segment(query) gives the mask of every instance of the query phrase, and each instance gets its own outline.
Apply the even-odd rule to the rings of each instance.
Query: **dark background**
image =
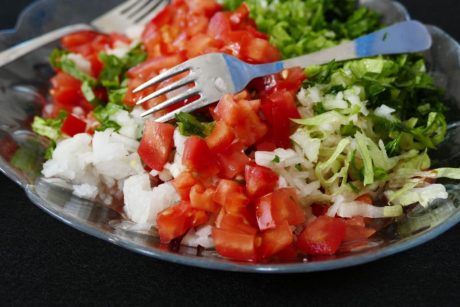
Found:
[[[238,305],[249,304],[254,306],[291,305],[315,306],[320,305],[369,306],[379,305],[396,306],[460,306],[460,226],[455,227],[435,240],[406,252],[364,265],[335,271],[292,275],[257,275],[212,271],[182,266],[160,261],[136,254],[79,232],[52,218],[34,206],[19,187],[0,174],[0,301],[9,305],[148,305],[163,306],[172,305]],[[460,29],[459,24],[460,0],[401,0],[407,7],[413,18],[440,26],[460,41]],[[0,29],[12,28],[20,11],[32,1],[28,0],[0,0]]]

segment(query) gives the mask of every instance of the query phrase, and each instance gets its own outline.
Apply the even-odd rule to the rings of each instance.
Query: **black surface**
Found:
[[[7,305],[152,305],[157,306],[172,305],[197,306],[218,304],[240,306],[247,304],[255,306],[284,305],[314,306],[321,305],[372,306],[377,305],[396,306],[460,306],[460,226],[455,227],[440,237],[424,245],[403,253],[368,264],[342,270],[309,274],[287,275],[257,275],[212,271],[181,266],[141,256],[81,233],[52,218],[34,206],[26,197],[22,190],[4,176],[0,174],[0,301]],[[460,10],[460,0],[403,0],[413,17],[427,23],[439,25],[460,41],[460,28],[458,22]],[[25,0],[0,0],[0,28],[12,28],[20,10],[31,1]]]

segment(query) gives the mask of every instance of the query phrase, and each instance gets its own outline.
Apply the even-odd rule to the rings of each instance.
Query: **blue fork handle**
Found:
[[[423,24],[417,21],[411,20],[409,21],[401,22],[364,36],[360,37],[353,41],[346,42],[334,47],[317,52],[277,62],[267,64],[251,65],[251,72],[254,78],[274,73],[278,73],[284,69],[298,66],[303,67],[316,64],[324,64],[334,59],[338,61],[348,60],[373,56],[419,52],[424,51],[430,48],[432,43],[431,35]]]

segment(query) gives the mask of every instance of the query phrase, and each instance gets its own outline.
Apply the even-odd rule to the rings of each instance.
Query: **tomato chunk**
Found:
[[[344,241],[364,240],[372,236],[376,231],[375,229],[366,227],[365,222],[363,217],[355,217],[348,219],[344,220],[346,224],[346,228]]]
[[[257,242],[257,238],[255,234],[251,234],[235,232],[232,232],[216,228],[213,228],[212,235],[215,245],[216,250],[220,255],[234,260],[247,261],[255,261],[257,258],[257,252],[256,248]]]
[[[181,203],[162,211],[157,216],[157,226],[160,237],[160,241],[163,243],[168,243],[172,240],[185,234],[190,228],[205,224],[209,218],[207,214],[202,210],[193,209],[188,202],[183,202]]]
[[[73,137],[75,135],[80,133],[84,133],[87,125],[85,121],[73,114],[69,114],[64,121],[62,127],[61,126],[61,131],[69,136]]]
[[[259,251],[261,258],[266,258],[271,256],[280,252],[291,245],[294,241],[294,237],[289,225],[286,221],[279,226],[275,228],[267,230],[262,233],[262,243],[260,247]]]
[[[200,184],[196,184],[191,188],[190,193],[190,202],[192,207],[195,208],[204,210],[208,212],[217,212],[219,208],[219,205],[213,201],[213,198],[215,190],[212,188],[206,188]]]
[[[226,212],[232,214],[239,214],[247,205],[249,201],[247,197],[244,192],[244,188],[236,182],[231,180],[220,180],[213,198],[214,201],[223,206]]]
[[[216,160],[214,154],[210,150],[205,140],[197,136],[191,136],[185,142],[182,162],[189,170],[193,170],[199,172],[211,173],[217,170]]]
[[[335,253],[344,239],[345,237],[346,224],[342,219],[325,216],[320,216],[306,227],[306,229],[299,235],[297,243],[297,247],[304,252],[311,255],[331,255]]]
[[[278,175],[270,169],[265,167],[254,164],[248,164],[245,168],[245,173],[246,189],[249,196],[254,197],[259,197],[264,195],[273,191],[278,181]]]
[[[356,198],[356,201],[361,202],[367,203],[367,204],[371,205],[373,204],[373,200],[371,196],[368,194],[363,194]]]
[[[244,216],[240,215],[228,214],[224,214],[220,222],[220,224],[219,228],[228,231],[249,234],[256,234],[257,232],[257,228],[253,227],[251,224]]]
[[[234,143],[225,150],[217,154],[217,161],[220,172],[221,177],[229,179],[233,179],[238,175],[244,175],[245,165],[251,161],[244,152],[244,146],[240,143]]]
[[[224,150],[231,145],[235,137],[230,127],[226,125],[224,121],[217,121],[214,128],[209,136],[206,137],[206,141],[211,151],[216,152],[220,152]]]
[[[143,136],[138,151],[139,155],[146,165],[155,170],[161,171],[166,163],[169,159],[174,143],[173,139],[174,129],[175,129],[173,125],[151,121],[146,121],[145,124]]]
[[[305,215],[303,209],[300,207],[295,190],[291,188],[282,188],[264,196],[257,201],[255,211],[256,209],[256,216],[258,224],[260,230],[265,230],[270,229],[282,224],[285,220],[290,225],[297,225],[303,223],[305,220]]]
[[[186,172],[182,172],[179,176],[174,179],[172,183],[182,200],[189,200],[190,198],[190,194],[192,187],[196,185],[198,182],[192,174],[191,172],[185,171]]]
[[[292,119],[301,118],[296,105],[295,95],[288,91],[283,90],[272,93],[264,99],[261,107],[263,112],[269,123],[269,131],[267,137],[271,141],[278,147],[287,148],[291,148],[291,142],[290,138],[291,132]]]
[[[254,144],[267,133],[267,127],[260,118],[257,111],[258,102],[252,102],[244,99],[238,100],[234,100],[233,96],[229,95],[224,95],[217,105],[214,111],[217,117],[223,120],[226,124],[232,128],[237,138],[243,145],[248,146]]]

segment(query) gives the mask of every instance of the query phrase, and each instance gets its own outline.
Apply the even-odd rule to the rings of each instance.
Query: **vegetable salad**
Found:
[[[61,39],[62,48],[51,53],[50,61],[57,74],[51,79],[50,103],[31,125],[34,132],[50,140],[42,173],[46,177],[60,177],[71,182],[76,195],[110,204],[117,200],[124,202],[123,213],[140,229],[156,229],[162,244],[179,244],[216,250],[221,256],[238,261],[293,260],[299,257],[333,255],[344,250],[348,243],[365,246],[378,232],[382,226],[401,216],[416,205],[426,207],[435,199],[448,197],[445,187],[434,180],[441,177],[460,179],[460,170],[451,168],[431,169],[428,152],[444,140],[447,128],[442,90],[435,86],[422,57],[414,54],[371,58],[292,69],[254,80],[244,91],[235,95],[227,94],[215,105],[192,114],[180,112],[172,123],[157,123],[153,118],[144,120],[139,116],[145,108],[149,108],[176,94],[171,92],[151,100],[141,107],[134,104],[155,89],[148,89],[133,95],[133,89],[161,72],[195,56],[212,52],[225,52],[251,63],[265,63],[327,48],[381,28],[379,14],[357,4],[355,0],[280,0],[248,1],[226,0],[221,5],[213,0],[175,0],[142,28],[130,28],[123,34],[105,34],[89,31],[71,34]],[[159,84],[163,87],[175,79]],[[180,104],[193,101],[194,97]]]

